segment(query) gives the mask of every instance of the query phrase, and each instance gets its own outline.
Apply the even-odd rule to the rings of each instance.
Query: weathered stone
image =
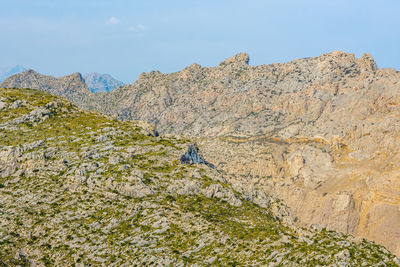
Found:
[[[109,159],[109,164],[114,165],[115,165],[121,162],[122,160],[123,159],[119,156],[111,156]]]
[[[0,101],[0,110],[6,109],[7,105],[5,102]]]
[[[213,184],[203,189],[202,190],[202,191],[206,197],[212,198],[214,197],[222,199],[226,201],[233,206],[241,206],[242,202],[238,199],[232,191],[232,190],[225,188],[220,184]]]
[[[15,101],[9,105],[10,110],[11,109],[15,109],[21,107],[23,103],[21,100],[17,100]]]
[[[185,153],[185,154],[181,156],[180,160],[181,164],[190,164],[188,165],[195,164],[204,164],[210,167],[210,168],[214,168],[216,167],[212,164],[204,160],[202,156],[200,155],[199,150],[196,143],[195,144],[189,145],[188,149]]]

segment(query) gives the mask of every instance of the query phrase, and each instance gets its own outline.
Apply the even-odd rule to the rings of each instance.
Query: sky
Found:
[[[107,73],[124,82],[133,83],[141,73],[156,70],[166,73],[178,71],[195,62],[205,66],[216,66],[225,59],[241,52],[247,52],[250,56],[250,65],[256,65],[290,61],[297,58],[311,57],[338,50],[353,53],[358,57],[367,52],[371,53],[380,68],[391,67],[400,70],[400,0],[332,0],[328,1],[314,0],[283,0],[277,1],[263,0],[167,0],[67,0],[0,0],[0,67],[19,64],[42,73],[58,77],[76,72],[86,73],[91,72]]]

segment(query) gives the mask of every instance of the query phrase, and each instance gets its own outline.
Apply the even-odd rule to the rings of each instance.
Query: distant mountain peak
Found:
[[[109,92],[116,88],[116,87],[124,85],[124,83],[118,80],[117,80],[110,75],[108,74],[103,74],[95,72],[90,73],[86,74],[83,77],[89,89],[93,92]]]
[[[219,66],[234,65],[240,66],[241,65],[248,65],[250,59],[248,54],[246,53],[240,53],[233,56],[220,63]]]
[[[0,82],[11,76],[22,72],[26,70],[26,68],[19,64],[15,65],[2,68],[0,68]]]
[[[75,79],[84,83],[85,83],[85,79],[83,77],[81,73],[77,72],[73,73],[69,75],[68,75],[64,77],[68,77],[72,79]]]
[[[39,73],[32,69],[27,69],[29,70],[26,70],[20,73],[34,74],[39,74]]]

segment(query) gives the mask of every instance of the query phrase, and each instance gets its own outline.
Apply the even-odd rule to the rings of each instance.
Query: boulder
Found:
[[[195,144],[189,145],[188,149],[185,153],[185,154],[181,156],[180,160],[181,164],[186,164],[190,165],[195,164],[204,164],[208,166],[213,169],[215,168],[215,166],[205,160],[204,159],[199,152],[199,149],[196,143]]]

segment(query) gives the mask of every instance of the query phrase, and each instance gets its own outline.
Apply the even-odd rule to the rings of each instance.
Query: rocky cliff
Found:
[[[64,99],[35,90],[21,89],[0,89],[0,266],[60,266],[83,265],[100,266],[141,265],[172,266],[201,265],[263,265],[274,266],[359,265],[394,266],[399,262],[390,252],[375,243],[315,227],[309,230],[293,227],[285,223],[279,213],[284,212],[285,206],[264,193],[253,191],[253,195],[247,195],[235,190],[227,181],[224,175],[204,164],[196,164],[192,161],[181,164],[179,158],[189,153],[192,158],[203,159],[197,146],[189,146],[189,150],[184,153],[191,141],[184,138],[152,136],[152,126],[142,122],[123,122],[90,112],[84,112]],[[252,200],[256,196],[261,205],[255,204]]]
[[[333,52],[319,57],[300,59],[288,63],[254,66],[248,65],[249,59],[248,54],[239,54],[222,62],[219,66],[209,68],[194,64],[179,72],[168,74],[157,72],[143,73],[135,84],[122,87],[109,94],[107,103],[98,109],[104,113],[114,114],[123,119],[138,119],[154,122],[161,133],[173,133],[196,137],[207,155],[231,177],[229,181],[239,188],[257,188],[272,194],[286,202],[296,223],[303,226],[315,224],[374,240],[389,247],[393,251],[400,255],[400,204],[399,155],[400,73],[393,69],[379,69],[371,56],[366,53],[358,59],[351,53]]]

